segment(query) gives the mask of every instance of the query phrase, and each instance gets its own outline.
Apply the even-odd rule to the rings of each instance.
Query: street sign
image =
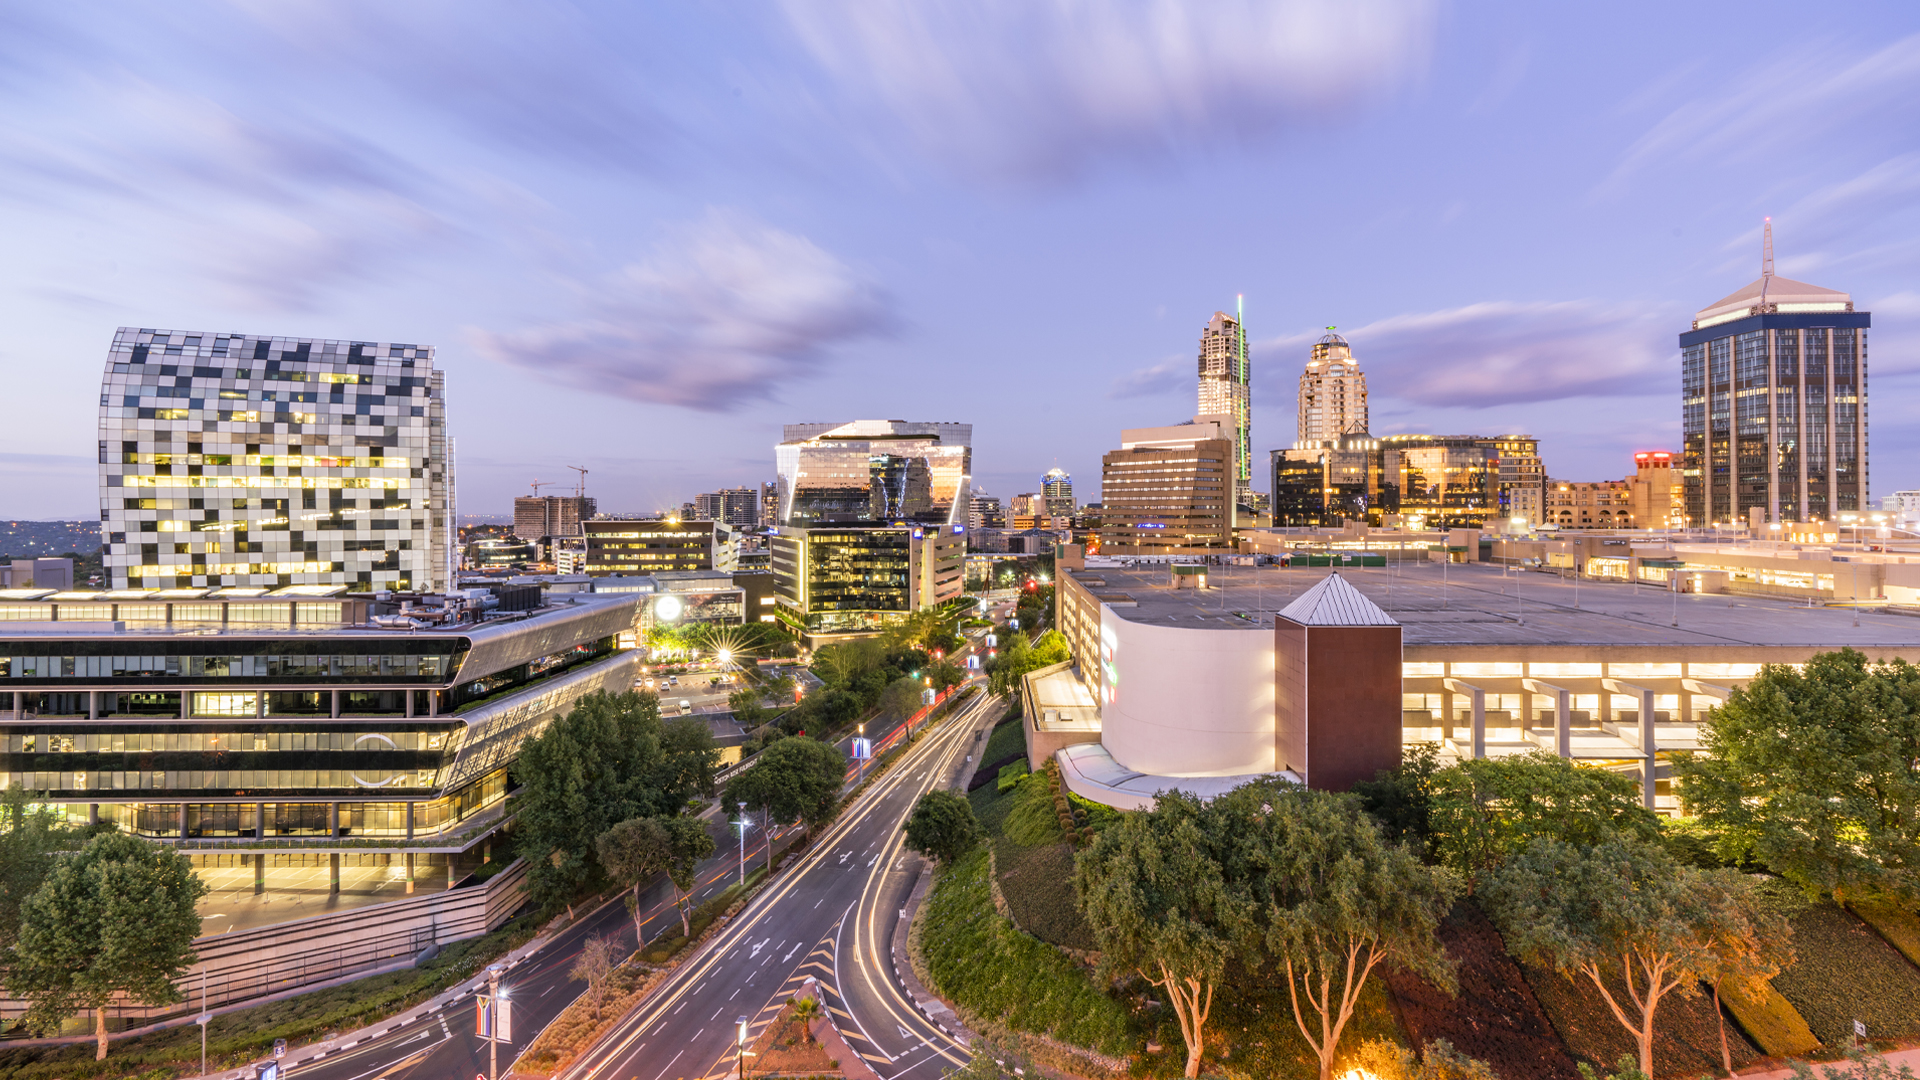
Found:
[[[281,1067],[278,1061],[269,1061],[256,1066],[256,1080],[280,1080],[281,1072]]]
[[[863,737],[855,737],[851,743],[852,757],[856,760],[868,760],[872,758],[872,745],[871,740]]]
[[[1856,1019],[1853,1022],[1854,1035],[1858,1038],[1865,1038],[1867,1035],[1867,1028],[1863,1021]]]
[[[273,1056],[277,1059],[285,1056],[287,1049],[287,1043],[285,1039],[276,1039],[273,1044],[272,1049]]]
[[[922,691],[922,703],[929,706],[935,704],[936,700],[936,695],[934,690],[928,688]]]

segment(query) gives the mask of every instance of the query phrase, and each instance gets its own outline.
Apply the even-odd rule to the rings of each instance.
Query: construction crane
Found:
[[[574,466],[566,466],[579,474],[576,490],[576,497],[584,498],[584,487],[586,475],[588,474],[589,470],[585,468]]]
[[[550,482],[535,480],[531,482],[534,497],[539,497],[539,489],[544,486],[555,486],[555,482]]]

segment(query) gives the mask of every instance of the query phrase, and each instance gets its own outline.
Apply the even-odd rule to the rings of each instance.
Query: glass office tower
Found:
[[[115,335],[103,379],[99,427],[100,506],[106,570],[113,588],[326,585],[402,590],[439,590],[450,584],[450,487],[441,372],[434,370],[431,346],[122,328]]]
[[[970,501],[970,424],[867,420],[841,424],[785,424],[783,441],[776,449],[779,514],[774,524],[802,528],[821,525],[886,524],[907,521],[929,524],[966,525]]]
[[[1695,527],[1748,521],[1756,510],[1769,522],[1824,520],[1868,507],[1867,342],[1870,312],[1856,311],[1848,294],[1777,277],[1768,266],[1759,280],[1697,313],[1689,332],[1681,334],[1684,451],[1685,525]]]

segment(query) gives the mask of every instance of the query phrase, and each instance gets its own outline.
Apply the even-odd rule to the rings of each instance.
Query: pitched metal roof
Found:
[[[1399,625],[1395,620],[1337,573],[1333,573],[1303,593],[1279,612],[1280,616],[1300,624],[1311,626],[1382,626]]]

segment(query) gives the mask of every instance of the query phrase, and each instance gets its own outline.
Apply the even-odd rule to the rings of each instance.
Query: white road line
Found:
[[[678,1058],[684,1054],[684,1049],[676,1053],[673,1058],[669,1060],[656,1077],[656,1080],[664,1076]]]

